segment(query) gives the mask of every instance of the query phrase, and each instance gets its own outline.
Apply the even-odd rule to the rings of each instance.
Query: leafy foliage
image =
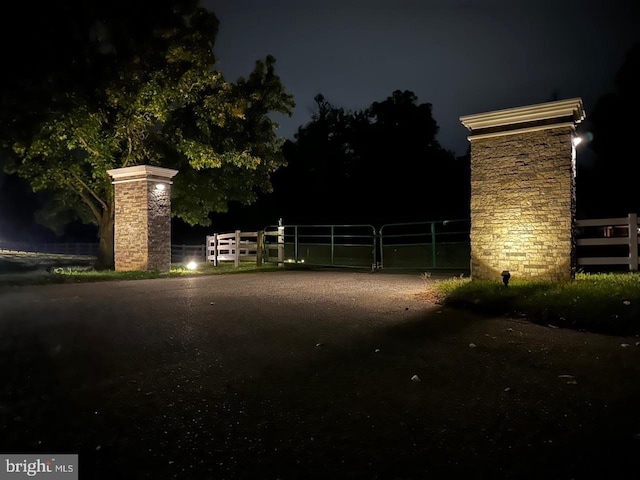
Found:
[[[279,211],[284,212],[288,222],[377,223],[424,220],[440,217],[466,216],[468,207],[468,159],[456,159],[452,153],[441,147],[437,140],[438,126],[432,114],[432,105],[427,103],[420,104],[414,92],[397,90],[383,102],[375,102],[366,110],[352,112],[332,105],[321,95],[315,96],[316,112],[309,123],[299,128],[294,140],[283,147],[289,166],[274,176]],[[438,198],[437,202],[424,200]]]
[[[213,46],[218,27],[217,17],[190,0],[130,3],[117,0],[104,5],[84,2],[71,6],[63,2],[62,13],[48,18],[63,34],[45,49],[59,62],[44,61],[43,72],[33,67],[27,73],[16,71],[3,81],[2,104],[7,107],[0,118],[5,169],[28,180],[35,191],[46,190],[52,194],[56,205],[73,209],[81,219],[98,224],[103,237],[109,237],[113,221],[112,187],[106,170],[140,164],[149,164],[179,169],[174,186],[173,214],[192,224],[208,225],[210,212],[225,210],[230,201],[252,203],[260,191],[271,191],[270,175],[285,163],[275,131],[277,126],[269,116],[273,112],[289,115],[294,104],[275,73],[273,56],[257,62],[249,77],[230,84],[214,67]],[[33,28],[47,24],[39,15],[54,13],[45,8],[35,12],[38,20],[32,24]],[[22,99],[32,109],[27,116],[21,109]],[[39,98],[38,104],[28,100],[31,96]],[[57,50],[68,45],[70,50]]]

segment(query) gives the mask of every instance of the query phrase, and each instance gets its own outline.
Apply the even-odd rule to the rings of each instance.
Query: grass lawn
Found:
[[[599,274],[577,274],[575,281],[562,283],[525,281],[511,281],[508,288],[500,283],[486,282],[455,278],[438,282],[429,286],[427,293],[430,299],[440,304],[467,309],[480,313],[494,315],[506,314],[526,318],[534,322],[555,327],[562,327],[600,333],[622,335],[640,335],[640,273],[601,273]]]
[[[196,270],[191,270],[181,263],[173,264],[170,271],[166,273],[138,271],[126,272],[118,272],[111,270],[96,270],[91,267],[92,260],[80,260],[60,255],[20,256],[1,257],[0,260],[0,280],[0,286],[5,285],[53,284],[58,283],[76,283],[119,280],[131,280],[224,274],[251,272],[276,271],[278,267],[270,263],[258,268],[254,262],[241,262],[240,267],[235,267],[232,262],[226,262],[214,267],[212,263],[199,263]]]

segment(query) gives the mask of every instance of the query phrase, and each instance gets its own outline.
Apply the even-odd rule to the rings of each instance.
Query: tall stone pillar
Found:
[[[115,218],[114,239],[115,271],[152,271],[169,272],[171,265],[171,179],[179,171],[147,165],[141,165],[110,170],[106,171],[113,179],[115,198]]]
[[[586,117],[581,99],[572,99],[460,117],[462,124],[470,130],[471,156],[471,275],[474,280],[501,280],[503,271],[508,271],[512,279],[528,279],[562,281],[573,279],[575,271],[575,247],[574,232],[575,210],[575,151],[573,142],[576,125]]]

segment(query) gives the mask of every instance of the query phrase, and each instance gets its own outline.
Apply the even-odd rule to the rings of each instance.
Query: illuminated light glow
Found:
[[[583,139],[583,138],[579,136],[575,136],[574,138],[573,136],[572,142],[574,147],[582,143]]]
[[[187,264],[187,269],[190,270],[196,270],[198,266],[198,264],[194,261],[192,261]]]
[[[557,227],[556,223],[561,220],[553,218],[544,220],[533,214],[522,211],[518,214],[513,211],[507,211],[501,210],[498,214],[510,218],[527,215],[527,223],[522,225],[504,224],[493,228],[488,232],[477,232],[475,240],[472,245],[472,257],[473,261],[472,270],[483,279],[492,280],[500,280],[504,271],[509,271],[511,279],[541,279],[556,278],[562,271],[571,271],[571,258],[570,254],[554,259],[549,255],[549,251],[542,246],[553,244],[557,249],[568,253],[571,249],[571,240],[569,235],[561,241],[553,230]],[[563,229],[571,229],[570,219],[564,219]],[[486,245],[490,245],[493,255],[487,256],[485,252]],[[531,247],[536,243],[541,244],[536,248]]]
[[[163,183],[158,183],[155,185],[155,189],[159,191],[164,191],[166,187],[167,186]]]

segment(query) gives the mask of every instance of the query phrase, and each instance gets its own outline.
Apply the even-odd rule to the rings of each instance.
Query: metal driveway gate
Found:
[[[406,269],[410,268],[431,269],[470,269],[470,220],[446,220],[440,221],[388,224],[382,226],[380,230],[380,264],[383,269]]]
[[[281,226],[269,226],[264,229],[264,261],[271,262],[304,264],[318,266],[369,268],[377,266],[377,237],[375,228],[371,225],[283,225]]]
[[[264,232],[263,257],[264,261],[282,264],[304,264],[316,266],[347,267],[381,269],[421,269],[425,270],[446,269],[470,269],[470,221],[467,219],[423,222],[385,224],[378,233],[373,225],[276,225],[265,227]]]

